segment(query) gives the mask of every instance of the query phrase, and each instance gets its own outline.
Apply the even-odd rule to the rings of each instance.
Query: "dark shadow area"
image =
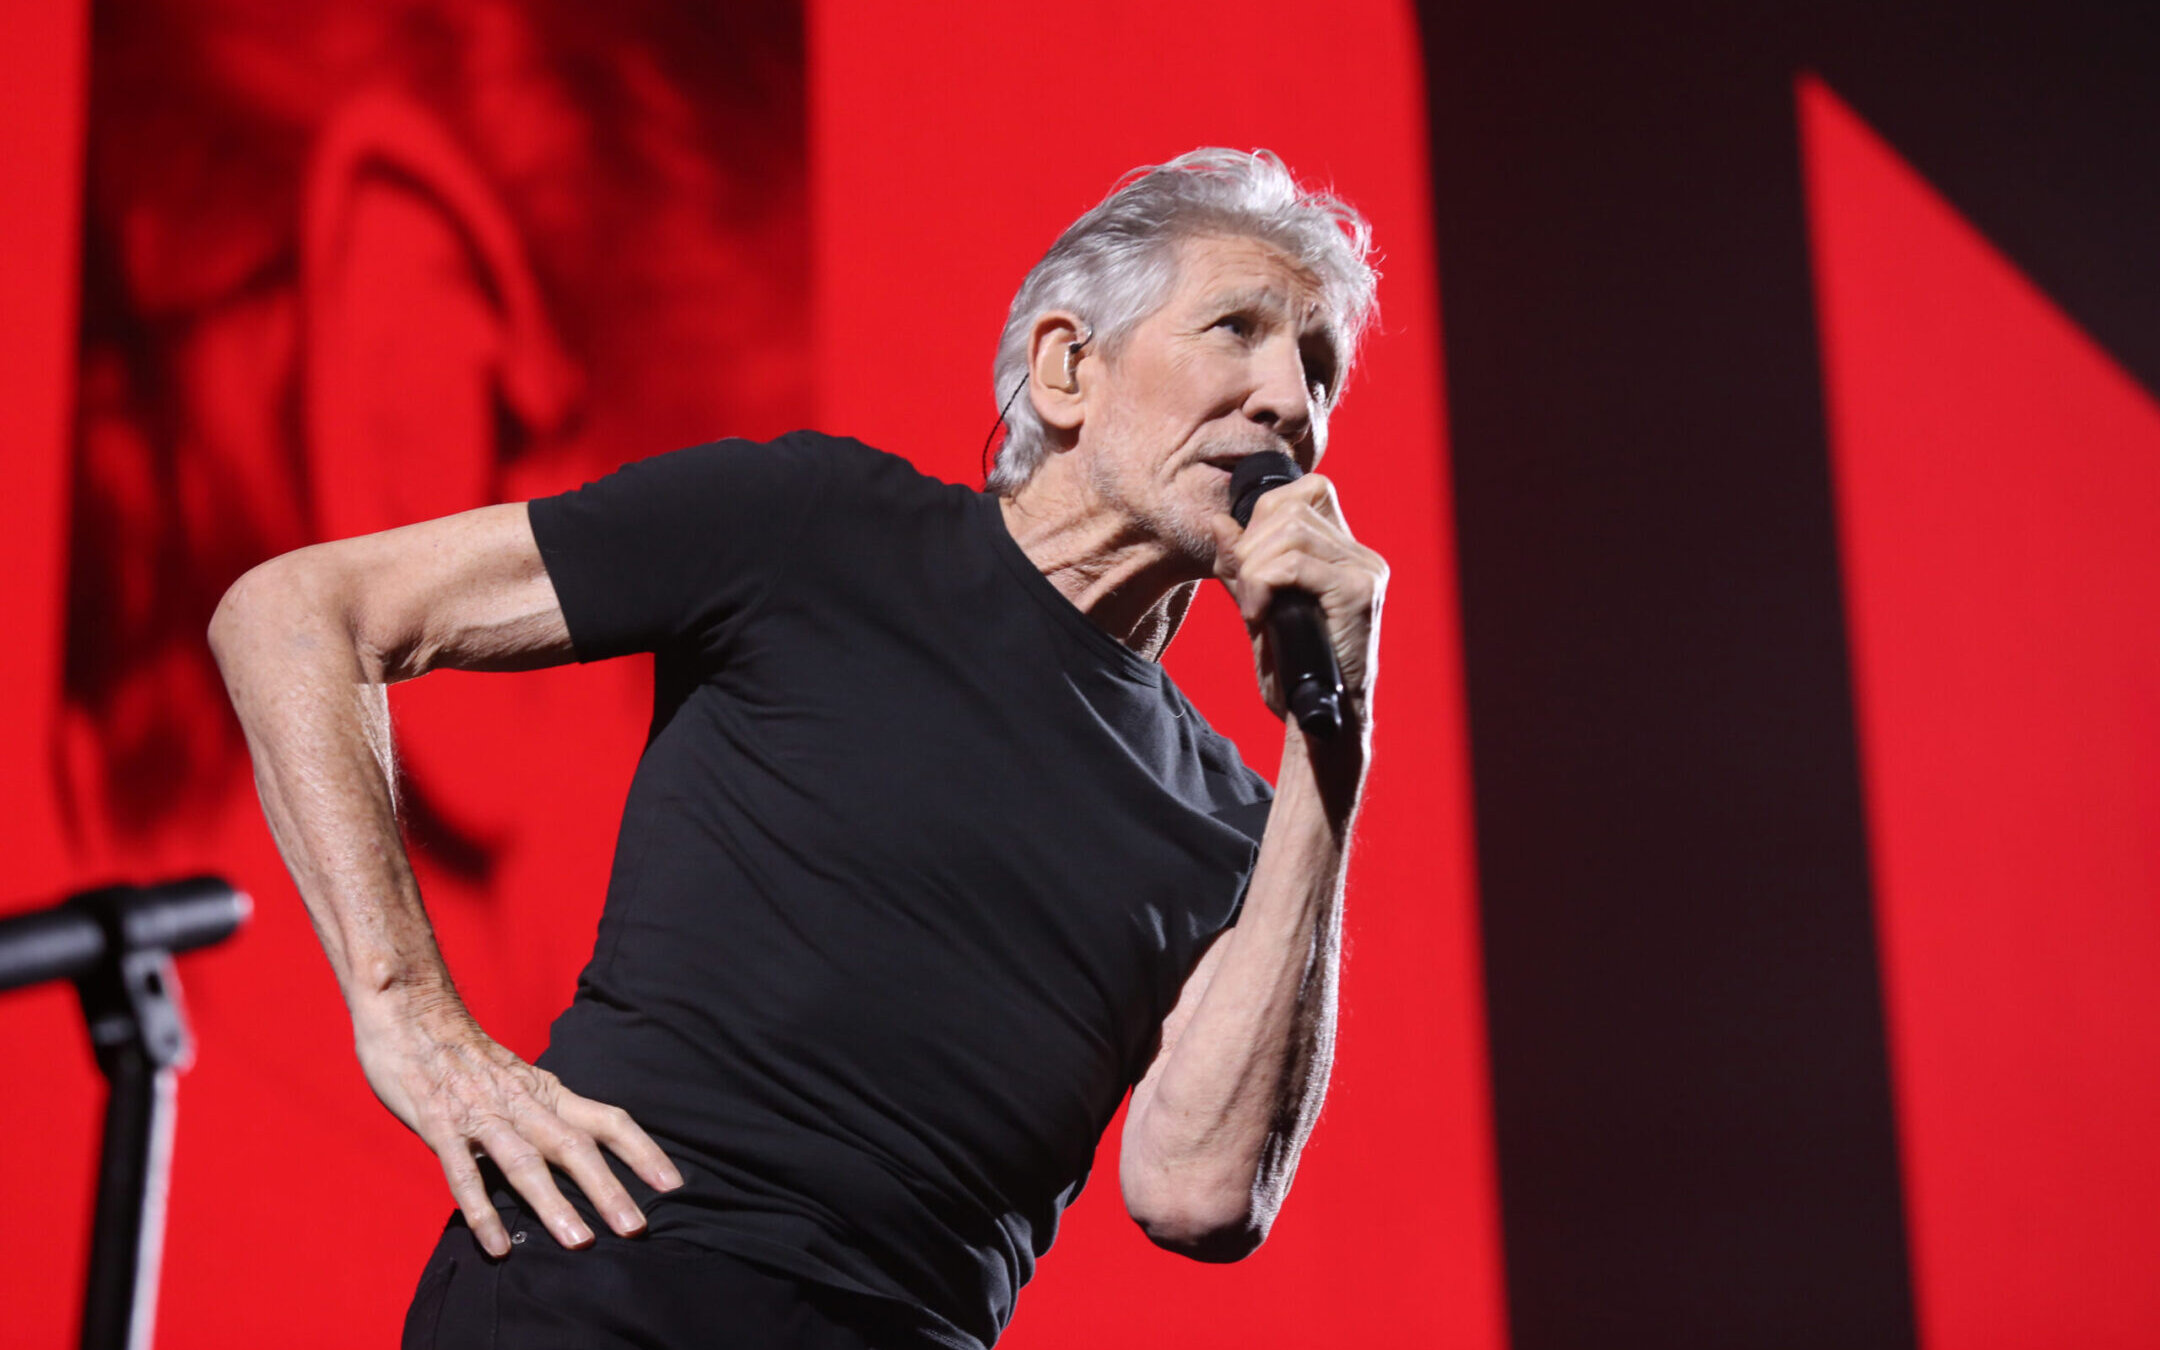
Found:
[[[1436,202],[1511,1328],[1516,1346],[1912,1346],[1915,1337],[1825,436],[1794,98],[1795,78],[1813,69],[2150,388],[2159,372],[2160,61],[2126,6],[1421,5],[1429,70]]]

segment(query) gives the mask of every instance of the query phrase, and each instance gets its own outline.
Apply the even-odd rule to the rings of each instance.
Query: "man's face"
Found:
[[[1191,561],[1202,576],[1214,565],[1213,517],[1229,508],[1227,485],[1235,461],[1258,450],[1283,450],[1309,471],[1325,451],[1328,408],[1338,379],[1338,336],[1322,303],[1318,279],[1277,248],[1249,238],[1208,236],[1180,244],[1178,280],[1165,304],[1135,327],[1100,372],[1078,448],[1085,454],[1090,484],[1098,498]]]

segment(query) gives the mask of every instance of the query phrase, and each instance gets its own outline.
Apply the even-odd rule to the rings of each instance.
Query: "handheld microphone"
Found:
[[[1341,729],[1344,689],[1338,664],[1317,598],[1303,589],[1279,589],[1271,599],[1266,619],[1276,675],[1294,719],[1308,735],[1327,739]],[[1268,450],[1244,456],[1235,466],[1230,479],[1231,514],[1241,528],[1247,526],[1259,495],[1301,477],[1303,472],[1287,454]]]

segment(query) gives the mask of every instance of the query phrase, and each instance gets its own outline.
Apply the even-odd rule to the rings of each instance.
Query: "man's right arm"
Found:
[[[560,664],[575,657],[567,626],[522,504],[493,507],[287,554],[247,572],[226,594],[210,626],[210,641],[248,741],[264,813],[345,995],[361,1064],[378,1098],[436,1152],[458,1204],[483,1247],[500,1257],[510,1251],[508,1236],[486,1193],[476,1159],[486,1152],[560,1243],[582,1247],[594,1239],[550,1177],[550,1163],[568,1174],[618,1233],[639,1232],[645,1221],[599,1152],[609,1147],[657,1190],[680,1185],[680,1177],[658,1147],[622,1110],[581,1097],[485,1036],[458,998],[435,943],[397,827],[386,686],[434,669],[513,670]]]

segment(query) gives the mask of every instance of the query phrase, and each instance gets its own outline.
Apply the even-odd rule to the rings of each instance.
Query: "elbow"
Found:
[[[210,620],[206,636],[209,648],[221,669],[230,676],[232,665],[249,644],[249,639],[275,623],[281,600],[290,595],[293,582],[293,555],[287,554],[259,564],[235,580],[222,596]]]
[[[257,566],[234,581],[225,591],[211,617],[206,636],[209,649],[221,668],[226,670],[261,606],[261,596],[266,587],[265,570],[276,565],[276,559]]]
[[[1265,1231],[1256,1225],[1237,1225],[1208,1228],[1158,1230],[1143,1223],[1143,1230],[1156,1246],[1188,1259],[1209,1264],[1229,1264],[1241,1261],[1256,1252],[1265,1240]]]
[[[1154,1245],[1192,1260],[1214,1264],[1235,1263],[1253,1254],[1265,1242],[1273,1216],[1256,1203],[1250,1187],[1240,1190],[1219,1189],[1213,1194],[1137,1194],[1127,1187],[1126,1204],[1129,1215]]]
[[[247,653],[268,636],[291,632],[297,623],[332,610],[327,577],[317,548],[307,548],[275,557],[255,566],[232,583],[221,598],[211,618],[206,634],[207,644],[220,669],[230,678],[236,664],[247,660]]]

